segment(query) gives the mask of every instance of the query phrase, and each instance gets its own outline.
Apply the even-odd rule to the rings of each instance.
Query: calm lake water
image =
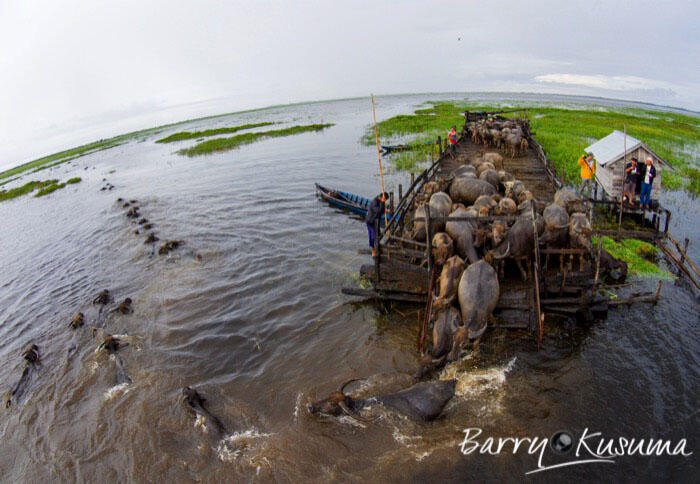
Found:
[[[370,196],[380,191],[375,150],[359,142],[371,119],[369,100],[350,100],[275,108],[183,124],[151,138],[91,155],[20,180],[81,176],[84,181],[39,199],[29,196],[1,203],[0,280],[0,391],[8,390],[22,374],[21,350],[30,342],[38,343],[43,359],[22,397],[1,418],[0,474],[4,481],[294,481],[396,481],[426,479],[491,481],[518,480],[538,465],[538,456],[506,446],[500,456],[460,453],[463,429],[478,426],[486,437],[550,437],[558,430],[600,432],[607,438],[686,439],[690,457],[619,457],[615,463],[572,466],[533,475],[546,480],[694,481],[698,474],[700,371],[700,303],[684,282],[664,282],[660,304],[610,310],[609,318],[589,328],[547,327],[542,351],[529,333],[489,331],[478,352],[445,369],[441,377],[458,377],[458,392],[438,421],[418,424],[388,411],[373,425],[308,415],[305,405],[351,378],[368,378],[355,388],[368,394],[407,388],[419,361],[415,347],[416,307],[383,307],[342,296],[341,287],[357,284],[359,266],[370,259],[357,253],[367,244],[364,224],[317,201],[312,184],[318,182]],[[336,123],[324,132],[267,140],[227,152],[196,158],[179,157],[174,151],[195,141],[161,145],[153,141],[171,132],[236,125],[260,121],[278,121],[289,124]],[[700,219],[697,201],[678,191],[664,196],[674,213],[670,230],[679,239],[690,237],[693,259],[700,260]],[[184,240],[184,246],[167,256],[155,254],[115,199],[137,199],[159,238]],[[222,442],[210,436],[181,403],[182,386],[196,387],[230,432]],[[119,353],[133,384],[115,387],[115,361],[97,350],[92,326],[123,336],[131,344]],[[378,119],[409,112],[425,100],[455,96],[424,95],[378,98]],[[90,300],[105,287],[118,299],[133,298],[134,314],[100,313]],[[67,324],[77,310],[86,313],[86,327],[73,332]],[[405,173],[389,173],[387,190],[408,185]],[[547,449],[544,466],[571,460]],[[642,289],[655,289],[654,279],[636,279]],[[101,192],[105,178],[116,188]]]

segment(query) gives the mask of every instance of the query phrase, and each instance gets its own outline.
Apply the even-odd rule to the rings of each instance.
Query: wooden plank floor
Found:
[[[555,191],[549,180],[546,170],[531,148],[521,156],[509,157],[501,150],[476,144],[467,138],[462,138],[458,143],[456,156],[446,156],[441,164],[439,174],[448,175],[457,168],[480,154],[487,152],[496,152],[502,155],[504,159],[504,169],[523,182],[527,189],[531,191],[537,200],[549,203],[553,201]]]

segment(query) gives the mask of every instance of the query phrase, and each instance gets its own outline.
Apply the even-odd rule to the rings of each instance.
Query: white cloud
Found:
[[[540,82],[584,86],[599,89],[622,91],[659,90],[666,90],[675,93],[674,85],[670,83],[662,81],[634,76],[583,75],[578,74],[558,73],[539,75],[535,77],[536,81]]]

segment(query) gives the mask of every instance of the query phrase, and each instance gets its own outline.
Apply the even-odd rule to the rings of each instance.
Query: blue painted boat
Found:
[[[317,183],[315,185],[317,195],[332,206],[346,210],[361,216],[363,219],[367,212],[371,199],[352,193],[330,189]],[[382,217],[381,221],[384,222],[384,218]]]

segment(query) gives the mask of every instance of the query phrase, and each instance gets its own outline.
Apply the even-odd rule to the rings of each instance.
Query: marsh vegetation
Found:
[[[187,131],[175,133],[156,141],[158,143],[168,143],[190,139],[194,139],[233,133],[243,130],[277,124],[273,122],[261,122],[259,123],[253,123],[236,126],[212,129],[198,131],[188,132]]]
[[[309,125],[299,125],[281,129],[250,133],[244,133],[230,137],[218,138],[201,142],[189,148],[182,149],[178,151],[179,154],[192,157],[195,156],[233,149],[243,145],[252,143],[264,138],[281,137],[307,132],[315,131],[319,131],[334,125],[332,124],[313,124]]]

